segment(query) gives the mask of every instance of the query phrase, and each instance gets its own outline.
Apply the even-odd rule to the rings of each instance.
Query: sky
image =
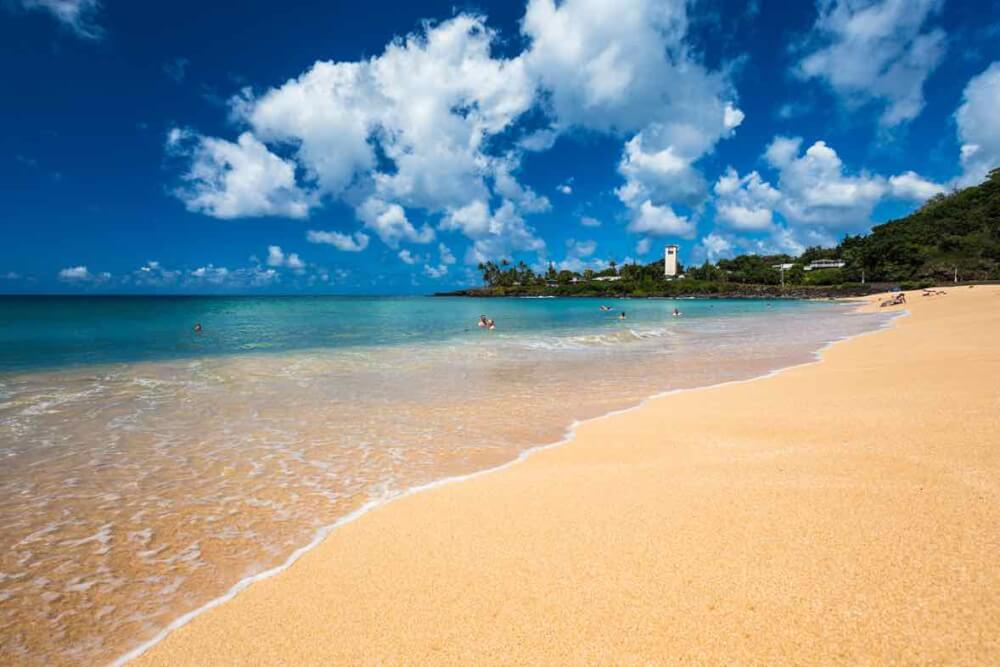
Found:
[[[936,194],[975,184],[1000,163],[1000,0],[615,0],[530,0],[518,2],[241,2],[236,9],[180,0],[168,3],[106,0],[0,0],[0,293],[426,293],[479,283],[478,263],[502,259],[575,270],[659,259],[666,243],[678,244],[685,265],[750,252],[795,254],[905,215]]]

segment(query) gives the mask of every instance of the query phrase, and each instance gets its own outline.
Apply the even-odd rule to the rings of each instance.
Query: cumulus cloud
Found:
[[[398,256],[404,263],[411,265],[415,264],[421,261],[419,257],[415,256],[407,249],[403,249],[399,251]]]
[[[902,174],[890,177],[889,182],[890,191],[895,198],[922,202],[934,196],[945,192],[945,188],[941,185],[925,179],[913,171],[908,171]]]
[[[707,189],[695,164],[743,121],[744,114],[734,105],[734,94],[725,72],[711,72],[698,62],[684,42],[688,28],[687,3],[682,0],[634,0],[624,3],[609,3],[598,0],[568,0],[557,5],[553,0],[531,0],[521,28],[532,41],[524,57],[528,71],[538,77],[559,128],[577,127],[629,136],[618,169],[626,182],[616,191],[632,217],[630,229],[650,226],[664,233],[684,218],[672,210],[674,205],[695,206],[703,200]],[[692,233],[687,224],[679,226],[684,236]]]
[[[971,79],[964,89],[962,103],[955,115],[961,150],[960,156],[963,172],[958,181],[959,186],[968,186],[977,184],[983,181],[991,169],[1000,167],[1000,61],[992,63],[985,71]]]
[[[443,277],[447,274],[450,266],[456,263],[456,259],[452,252],[444,243],[440,243],[438,247],[440,260],[439,264],[435,266],[428,264],[424,264],[423,270],[425,275],[431,278],[436,279]]]
[[[87,266],[83,265],[68,267],[63,269],[58,272],[57,276],[61,281],[73,283],[98,283],[108,281],[111,277],[110,273],[104,272],[95,274],[90,272]]]
[[[803,79],[816,78],[828,84],[836,94],[851,107],[875,101],[884,107],[879,122],[885,127],[892,127],[916,118],[924,106],[923,87],[928,76],[940,63],[946,50],[947,38],[942,29],[925,30],[925,23],[941,9],[944,0],[818,0],[819,16],[808,39],[809,51],[797,64],[796,71]]]
[[[888,190],[884,178],[863,173],[853,177],[845,172],[844,165],[835,150],[818,140],[801,155],[797,155],[801,139],[789,139],[778,137],[766,150],[765,157],[779,171],[780,211],[791,223],[845,228],[865,226],[869,223],[872,211]]]
[[[100,0],[20,0],[21,6],[27,10],[37,10],[46,11],[78,36],[85,39],[96,40],[104,36],[104,30],[96,23],[97,15],[101,8]]]
[[[645,200],[638,206],[635,214],[628,226],[628,231],[653,236],[676,236],[684,238],[692,238],[696,231],[696,224],[686,217],[677,215],[670,206],[659,206],[652,204],[649,200]]]
[[[281,86],[259,93],[246,89],[232,103],[233,117],[248,128],[236,143],[196,136],[188,155],[192,165],[178,194],[190,209],[219,217],[278,215],[305,217],[310,209],[334,198],[353,207],[364,226],[395,250],[400,242],[427,243],[435,239],[432,223],[443,231],[459,231],[474,241],[467,260],[515,250],[540,252],[545,246],[523,216],[550,208],[548,200],[521,184],[516,176],[521,152],[548,150],[560,134],[579,128],[630,137],[620,170],[627,181],[620,194],[637,221],[646,203],[658,210],[696,201],[706,190],[694,164],[742,122],[726,72],[709,72],[684,44],[687,27],[686,1],[628,0],[616,7],[596,0],[529,0],[521,27],[527,47],[507,58],[493,55],[498,38],[481,16],[462,14],[390,43],[380,55],[356,62],[319,62]],[[527,111],[537,111],[545,125],[526,132],[514,125]],[[665,155],[683,162],[682,177],[661,171]],[[239,186],[253,174],[268,176],[250,189]],[[568,181],[559,188],[566,195],[573,187]],[[414,226],[412,219],[431,222]]]
[[[292,253],[286,254],[280,246],[272,245],[268,247],[268,255],[266,260],[266,264],[271,267],[283,267],[298,271],[304,270],[306,266],[297,253]]]
[[[642,256],[649,252],[651,245],[651,239],[647,237],[644,237],[637,242],[635,250],[637,255]]]
[[[347,252],[360,252],[366,249],[369,243],[369,236],[361,232],[356,232],[351,235],[332,231],[308,230],[306,240],[311,243],[332,245],[339,250]]]
[[[311,201],[311,195],[299,188],[295,178],[295,164],[274,154],[250,132],[242,133],[236,143],[197,135],[175,128],[168,133],[167,146],[170,153],[190,159],[189,169],[182,176],[184,184],[174,192],[185,204],[188,210],[226,219],[245,217],[276,216],[303,218],[307,216]]]
[[[780,194],[755,171],[741,178],[737,172],[730,167],[718,180],[714,187],[714,191],[717,196],[715,204],[716,210],[716,220],[737,230],[763,230],[771,228],[773,221],[773,211],[781,198]]]

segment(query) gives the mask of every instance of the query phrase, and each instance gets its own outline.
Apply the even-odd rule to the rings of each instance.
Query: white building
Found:
[[[838,259],[822,259],[818,260],[815,260],[805,267],[804,268],[805,271],[824,269],[841,268],[847,264],[843,261]]]
[[[678,272],[677,259],[679,246],[670,244],[665,246],[664,265],[664,273],[665,277],[670,278],[676,277]]]

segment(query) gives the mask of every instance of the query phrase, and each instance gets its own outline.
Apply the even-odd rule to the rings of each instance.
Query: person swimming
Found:
[[[600,310],[605,312],[613,310],[610,306],[604,305],[603,304],[599,306]]]
[[[202,327],[201,323],[196,323],[193,328],[194,332],[197,333],[201,333],[202,331]]]
[[[682,313],[679,309],[675,307],[673,310],[672,315],[674,317],[678,317],[682,315]]]
[[[481,328],[486,328],[489,330],[495,329],[495,321],[485,315],[481,315],[478,325]]]
[[[619,319],[623,320],[626,319],[626,314],[623,310],[619,315]]]

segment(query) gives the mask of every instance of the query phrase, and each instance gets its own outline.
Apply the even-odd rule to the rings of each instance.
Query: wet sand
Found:
[[[910,294],[910,316],[898,319],[890,329],[837,344],[824,352],[822,361],[753,381],[679,393],[649,401],[640,408],[583,424],[568,445],[538,452],[515,466],[402,498],[340,528],[285,572],[256,584],[174,632],[138,660],[138,664],[547,664],[1000,663],[1000,288],[982,286],[927,298]]]

